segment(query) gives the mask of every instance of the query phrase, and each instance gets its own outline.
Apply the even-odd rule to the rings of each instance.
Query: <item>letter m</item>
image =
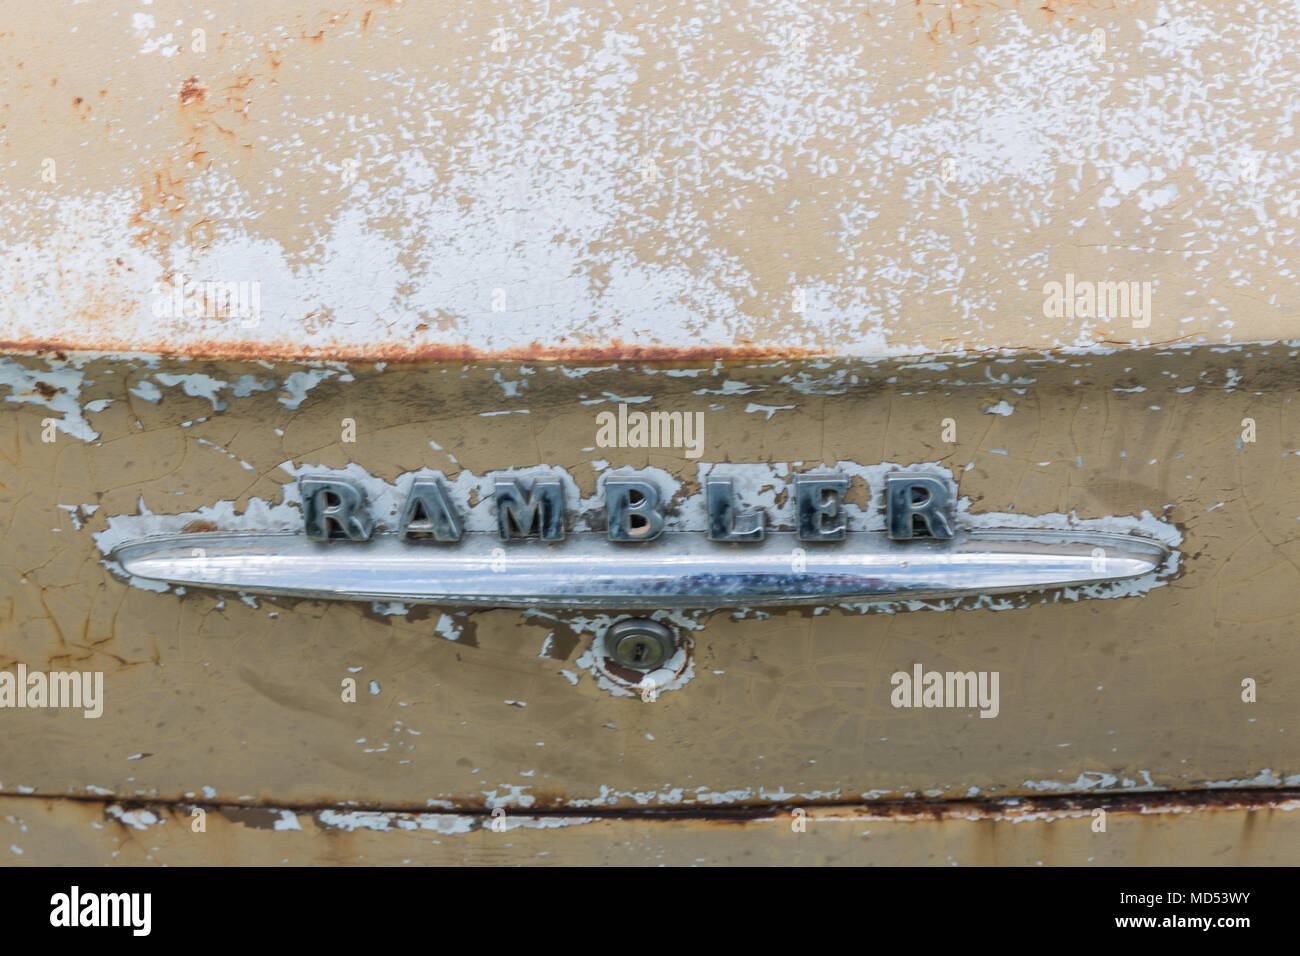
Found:
[[[59,702],[59,706],[72,707],[82,707],[82,697],[81,674],[77,672],[51,672],[50,677],[51,700]]]
[[[565,536],[565,508],[563,486],[558,479],[537,480],[531,490],[526,490],[515,479],[496,479],[494,484],[499,537],[504,541],[515,535],[528,536],[539,534],[542,540],[553,541],[563,540]]]
[[[650,434],[652,447],[664,447],[671,448],[683,446],[683,421],[681,412],[651,412],[650,417]]]
[[[1105,281],[1097,283],[1097,299],[1098,309],[1105,309],[1103,314],[1108,318],[1130,318],[1130,291],[1128,282],[1116,282]]]
[[[123,926],[130,925],[133,910],[130,895],[126,893],[112,894],[104,893],[100,895],[101,903],[101,926]]]
[[[208,317],[228,317],[233,315],[240,296],[240,283],[233,281],[205,281],[204,286],[204,293],[205,301],[204,314]],[[247,302],[246,294],[242,301]]]
[[[977,688],[977,675],[975,671],[969,672],[946,672],[946,698],[948,706],[957,707],[973,706],[978,701]]]

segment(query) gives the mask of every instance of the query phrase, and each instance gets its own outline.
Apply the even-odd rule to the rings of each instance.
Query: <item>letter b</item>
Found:
[[[608,478],[605,484],[607,506],[608,538],[612,541],[647,541],[658,537],[664,529],[664,517],[658,510],[659,495],[655,487],[647,482],[628,478]]]

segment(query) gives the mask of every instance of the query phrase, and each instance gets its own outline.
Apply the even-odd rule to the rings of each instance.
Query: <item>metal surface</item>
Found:
[[[506,543],[517,537],[534,537],[554,543],[565,540],[568,504],[562,480],[552,475],[534,475],[529,488],[516,479],[494,478],[492,492],[498,538]],[[949,478],[895,468],[885,478],[884,511],[890,539],[903,540],[919,536],[937,539],[951,539]],[[335,539],[366,541],[374,529],[363,489],[348,479],[317,474],[299,478],[299,495],[307,538],[320,541]],[[666,528],[665,507],[680,512],[683,502],[666,502],[654,482],[624,475],[612,475],[604,482],[605,518],[608,540],[629,543],[654,541]],[[794,478],[795,526],[800,541],[826,542],[843,540],[847,525],[841,518],[842,499],[850,483],[841,475],[795,473]],[[442,542],[459,542],[463,530],[457,508],[443,488],[444,475],[439,473],[412,481],[396,527],[403,540],[429,538]],[[762,511],[744,513],[737,507],[733,478],[711,476],[706,480],[704,501],[709,540],[721,542],[761,542],[766,534],[766,514]]]
[[[713,807],[673,812],[594,808],[571,814],[546,814],[515,807],[504,813],[369,809],[279,803],[228,803],[0,796],[0,843],[10,847],[10,865],[184,866],[189,865],[605,865],[1030,866],[1293,866],[1300,853],[1300,801],[1295,790],[1042,797],[1014,800],[879,802],[835,806],[789,805],[739,811]],[[1104,810],[1105,830],[1096,828]]]
[[[954,535],[947,514],[948,492],[944,484],[933,478],[890,475],[887,479],[886,496],[886,510],[890,539],[911,540],[916,534],[916,526],[919,521],[924,535],[940,539],[949,539]]]
[[[712,541],[749,543],[763,541],[766,533],[764,512],[742,513],[736,508],[733,481],[729,478],[709,478],[705,484],[709,529],[708,536]]]
[[[235,0],[215,11],[158,0],[127,16],[70,3],[51,16],[9,18],[0,46],[0,523],[0,670],[101,674],[103,713],[3,708],[0,823],[13,862],[647,861],[1033,863],[1292,862],[1298,849],[1300,626],[1300,419],[1296,415],[1300,132],[1295,121],[1297,1],[1234,6],[1186,0],[769,4],[515,3],[318,5]],[[609,609],[430,605],[232,595],[129,575],[108,556],[121,545],[161,534],[192,572],[200,543],[269,528],[365,539],[372,527],[324,515],[343,499],[298,492],[298,479],[348,470],[390,540],[300,543],[347,557],[400,551],[400,562],[467,561],[486,535],[563,534],[566,516],[533,485],[499,515],[484,516],[494,474],[547,467],[585,504],[614,489],[609,529],[580,512],[562,553],[608,570],[667,554],[685,517],[709,532],[706,507],[665,508],[663,535],[627,472],[652,470],[665,498],[717,498],[718,538],[835,537],[885,513],[883,473],[889,463],[926,464],[950,492],[958,548],[981,512],[1027,527],[1150,534],[1169,549],[1167,573],[1001,597],[982,588],[959,599],[700,609],[647,603],[681,640],[647,694],[600,653]],[[1000,674],[1000,709],[902,707],[891,700],[891,674]],[[546,545],[509,541],[502,567],[519,558],[556,583]],[[792,487],[793,475],[817,467],[841,472],[846,486]],[[823,587],[840,573],[821,544],[801,547]],[[213,812],[209,838],[191,832],[188,811],[200,799]],[[1090,829],[1090,805],[1114,810],[1113,839]],[[748,551],[762,573],[782,573],[771,542]],[[654,415],[683,426],[665,442],[646,435]],[[489,809],[512,816],[507,839],[485,827]],[[792,800],[807,807],[808,832],[790,832]],[[720,564],[725,587],[765,587]],[[489,581],[456,585],[491,601]],[[603,530],[639,552],[588,539]]]
[[[193,356],[341,360],[648,360],[908,354],[1281,339],[1295,334],[1300,277],[1294,267],[1300,131],[1294,121],[1296,2],[1228,5],[1172,0],[1122,2],[829,2],[788,7],[743,0],[701,10],[698,0],[612,2],[564,9],[499,0],[328,6],[297,0],[235,0],[210,13],[182,3],[106,18],[96,4],[64,4],[54,16],[13,18],[0,51],[5,140],[0,183],[0,348],[144,351]],[[1147,283],[1153,291],[1143,314],[1045,311],[1045,289],[1069,281]]]
[[[316,542],[297,534],[190,534],[120,545],[110,556],[130,575],[149,580],[270,595],[510,607],[620,608],[625,607],[730,608],[753,606],[824,605],[858,601],[953,598],[965,595],[1004,594],[1135,578],[1158,569],[1169,552],[1161,543],[1116,534],[1019,530],[973,532],[948,541],[915,541],[902,548],[877,532],[848,533],[842,545],[806,547],[794,533],[768,534],[763,540],[720,547],[698,532],[674,532],[629,548],[594,534],[572,535],[565,546],[551,546],[541,541],[521,541],[504,550],[491,534],[467,534],[456,548],[410,547],[397,535],[379,535],[366,542]]]
[[[1291,346],[1131,351],[1108,356],[674,366],[291,366],[99,357],[1,359],[0,478],[12,502],[0,572],[0,669],[103,671],[103,716],[7,709],[4,791],[179,799],[212,791],[212,799],[415,808],[434,806],[562,808],[729,807],[808,799],[871,801],[913,793],[948,797],[1300,785],[1300,733],[1294,725],[1300,581],[1295,548],[1300,529],[1300,421],[1291,413],[1300,378]],[[792,471],[825,468],[850,478],[841,510],[884,531],[881,464],[935,462],[935,473],[961,476],[956,518],[996,513],[998,521],[1148,534],[1176,549],[1177,571],[1155,583],[1133,578],[1095,596],[1080,589],[970,598],[959,608],[932,602],[646,613],[678,629],[684,645],[649,703],[591,649],[618,614],[267,598],[130,580],[107,560],[114,546],[158,534],[302,530],[298,477],[345,473],[366,487],[377,519],[396,530],[408,484],[424,468],[444,474],[471,531],[496,534],[491,477],[523,466],[572,476],[568,495],[600,512],[607,478],[649,465],[676,501],[703,499],[703,478],[730,474],[743,511],[764,511],[774,532],[793,533]],[[704,410],[704,456],[692,461],[675,449],[611,448],[592,459],[597,413],[623,397],[645,397],[640,409]],[[1000,671],[1000,714],[980,720],[975,708],[896,709],[890,676],[921,663],[927,672]],[[1245,417],[1259,422],[1256,443],[1240,442]],[[1245,679],[1259,683],[1256,702],[1242,701]],[[356,701],[342,700],[343,681],[356,682]],[[354,443],[340,424],[358,422]]]
[[[677,648],[677,643],[671,630],[661,623],[649,619],[639,618],[619,621],[610,627],[603,636],[605,650],[619,665],[635,670],[648,672],[656,670],[670,659]]]
[[[658,366],[301,366],[96,357],[0,358],[0,480],[11,502],[0,565],[0,669],[103,671],[103,714],[5,709],[4,793],[186,799],[397,808],[617,809],[753,807],[807,799],[850,803],[917,796],[954,797],[1300,786],[1296,628],[1300,627],[1300,421],[1292,412],[1300,378],[1292,346],[1127,351],[1108,356]],[[1157,581],[968,599],[959,608],[932,602],[645,613],[679,630],[683,646],[649,702],[636,689],[641,675],[612,673],[593,643],[620,614],[574,610],[501,609],[256,597],[128,578],[107,559],[116,545],[158,534],[302,531],[298,477],[346,474],[366,488],[376,520],[396,531],[411,480],[441,471],[470,532],[496,534],[492,477],[521,468],[570,476],[569,501],[591,503],[584,533],[599,533],[607,478],[647,468],[704,532],[704,478],[730,475],[743,512],[763,511],[773,532],[793,534],[792,474],[825,469],[850,479],[841,509],[853,527],[885,531],[882,496],[889,461],[960,478],[955,519],[1131,531],[1176,548],[1177,570]],[[704,411],[703,456],[689,460],[680,449],[609,448],[593,458],[598,413],[631,396],[642,410]],[[1000,713],[982,720],[975,708],[895,708],[891,674],[999,671]],[[1258,422],[1256,442],[1242,441],[1243,418]],[[1255,702],[1243,701],[1245,679],[1258,683]]]

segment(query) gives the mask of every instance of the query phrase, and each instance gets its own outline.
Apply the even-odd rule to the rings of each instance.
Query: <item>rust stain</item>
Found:
[[[551,345],[536,341],[528,345],[502,349],[483,349],[460,343],[407,343],[391,340],[365,345],[328,341],[310,342],[312,331],[320,328],[324,313],[312,312],[301,320],[309,332],[308,340],[221,341],[197,338],[182,343],[170,340],[136,341],[90,331],[76,338],[26,339],[0,339],[0,353],[43,354],[88,351],[119,352],[192,359],[304,362],[325,361],[351,363],[424,363],[502,361],[563,363],[585,361],[673,363],[745,360],[777,361],[821,358],[916,359],[951,354],[967,356],[1058,355],[1070,351],[1064,346],[1017,347],[969,346],[954,353],[931,349],[894,356],[847,356],[832,346],[821,348],[742,344],[720,344],[680,347],[628,343],[618,338],[578,345]],[[82,313],[88,327],[129,313],[123,303],[96,302]],[[1132,340],[1104,340],[1112,347],[1151,351],[1175,345],[1192,337],[1189,333],[1143,344]],[[185,203],[160,184],[160,197],[180,203],[169,211],[178,212]],[[198,243],[207,239],[205,222],[198,223],[189,233]]]
[[[25,853],[13,865],[139,866],[144,865],[400,865],[550,864],[591,866],[735,864],[784,866],[810,864],[1031,866],[1060,864],[1114,866],[1287,865],[1294,857],[1300,836],[1296,819],[1285,813],[1243,811],[1196,816],[1116,817],[1118,839],[1098,840],[1083,821],[1052,826],[1053,821],[958,821],[944,825],[871,825],[859,839],[845,840],[856,821],[830,821],[842,826],[810,825],[798,839],[791,837],[788,817],[739,825],[692,819],[606,818],[595,813],[562,819],[510,808],[509,838],[491,836],[489,815],[376,814],[361,818],[327,813],[295,813],[287,808],[205,808],[208,838],[193,838],[189,804],[148,809],[148,805],[49,799],[40,804],[11,802],[0,822],[12,830],[3,838]]]
[[[1117,6],[1113,0],[983,0],[913,0],[912,4],[918,26],[918,36],[924,37],[936,48],[969,35],[971,45],[982,42],[981,27],[987,18],[1015,10],[1026,22],[1037,22],[1075,24],[1086,14],[1137,13],[1141,7],[1149,5],[1149,0],[1129,0],[1125,7]]]
[[[644,793],[664,742],[641,744],[633,721],[663,709],[600,697],[583,681],[572,691],[552,660],[532,662],[540,625],[509,611],[475,613],[482,653],[461,642],[429,641],[445,607],[386,617],[382,633],[371,616],[322,602],[272,603],[266,612],[188,590],[184,601],[135,594],[95,564],[86,534],[143,503],[156,514],[186,509],[171,494],[198,489],[203,501],[274,499],[285,459],[339,466],[356,457],[336,436],[340,411],[374,425],[364,453],[366,470],[389,481],[420,464],[451,471],[445,455],[411,451],[426,432],[477,472],[517,465],[524,439],[543,412],[550,437],[531,460],[573,463],[571,449],[591,440],[592,411],[574,400],[588,393],[652,394],[667,407],[684,401],[713,376],[650,379],[612,364],[605,370],[573,378],[540,368],[526,398],[507,396],[493,369],[359,368],[355,385],[325,378],[295,414],[280,411],[273,386],[230,405],[216,422],[182,427],[181,420],[207,415],[208,399],[169,390],[161,403],[134,402],[96,420],[104,444],[77,450],[79,485],[60,447],[33,440],[43,410],[25,405],[13,433],[28,438],[0,466],[0,479],[23,504],[7,534],[15,560],[0,591],[11,602],[4,648],[29,664],[52,652],[107,658],[135,671],[114,682],[118,704],[81,751],[82,781],[36,746],[12,756],[10,773],[56,791],[79,788],[87,773],[111,787],[119,768],[104,752],[123,746],[172,755],[139,784],[176,798],[205,759],[203,741],[167,750],[186,714],[215,700],[239,702],[238,717],[309,741],[331,766],[307,780],[283,770],[284,752],[273,736],[226,781],[220,799],[248,793],[250,802],[368,800],[375,806],[423,808],[429,782],[463,807],[479,788],[469,771],[482,763],[493,782],[509,780],[553,716],[582,708],[596,781],[549,743],[541,749],[532,793],[546,809],[592,793],[597,782],[620,794]],[[1224,661],[1249,658],[1275,683],[1287,676],[1287,643],[1270,639],[1297,614],[1285,553],[1262,541],[1228,575],[1219,572],[1236,550],[1232,531],[1256,522],[1271,528],[1297,513],[1286,451],[1296,436],[1272,428],[1244,459],[1221,453],[1244,414],[1280,421],[1299,373],[1285,346],[1247,346],[1254,358],[1205,350],[1175,354],[1127,353],[1059,363],[1019,362],[990,370],[1038,380],[994,440],[1031,458],[1052,458],[1071,476],[1019,485],[1024,459],[989,455],[962,481],[964,494],[1035,515],[1081,506],[1085,515],[1115,514],[1167,501],[1187,540],[1186,584],[1149,597],[1107,602],[1101,617],[1046,605],[1018,610],[1012,634],[1005,614],[980,611],[962,619],[961,652],[999,654],[1035,721],[1012,723],[983,755],[931,760],[934,725],[894,719],[888,748],[872,748],[873,731],[822,735],[818,755],[797,730],[762,745],[786,791],[839,793],[846,812],[869,785],[893,795],[973,782],[987,798],[1019,794],[1042,767],[1064,767],[1052,779],[1065,782],[1093,769],[1105,738],[1092,719],[1092,676],[1112,695],[1114,726],[1138,727],[1154,706],[1177,712],[1177,687],[1196,676],[1188,660],[1205,634],[1216,634]],[[697,670],[730,673],[665,697],[671,707],[690,704],[690,746],[676,748],[672,781],[743,790],[754,780],[752,734],[775,712],[819,726],[838,726],[861,712],[857,666],[888,672],[892,661],[845,660],[838,648],[859,648],[863,618],[836,613],[817,621],[779,613],[766,622],[712,615],[697,632]],[[757,451],[762,458],[836,462],[861,452],[861,422],[889,422],[889,458],[930,461],[940,407],[960,422],[977,417],[997,394],[939,384],[984,377],[980,362],[963,371],[918,368],[903,362],[871,369],[847,400],[803,398],[798,367],[745,372],[749,393],[719,400],[710,460],[752,461],[755,434],[748,402],[805,407]],[[419,747],[412,767],[355,752],[355,738],[381,732],[393,698],[378,697],[369,712],[341,710],[343,724],[320,720],[331,681],[311,679],[321,696],[295,691],[302,648],[324,678],[345,662],[366,665],[388,692],[415,700],[402,716],[417,729],[466,722],[467,768],[439,748]],[[1113,465],[1152,400],[1180,420],[1201,422],[1205,435],[1166,447],[1190,452],[1166,478]],[[1243,779],[1287,756],[1268,749],[1241,752],[1210,737],[1188,743],[1187,758],[1157,784],[1187,790],[1191,781]],[[1067,638],[1094,671],[1063,688],[1024,679],[1020,663],[1051,651],[1038,634]],[[121,396],[146,370],[106,356],[80,366],[89,385],[78,401]],[[48,532],[56,502],[97,502],[80,539]],[[1157,633],[1136,668],[1111,634],[1119,617]],[[1033,812],[1037,802],[912,805],[917,813]],[[268,369],[171,361],[156,370],[201,372],[228,384]],[[168,728],[153,729],[158,659],[170,681],[204,692],[164,700]],[[207,449],[181,453],[198,433],[239,455],[269,484],[250,489],[249,473]],[[452,672],[492,709],[470,710],[462,694],[428,691]],[[477,413],[518,400],[538,414],[483,424]],[[1051,764],[1042,726],[1085,756]],[[1238,696],[1229,683],[1219,702],[1200,700],[1210,717],[1232,713]],[[1151,668],[1165,673],[1163,697],[1133,693]],[[1235,365],[1252,391],[1218,392],[1228,365]],[[943,630],[947,616],[907,619],[913,634]],[[1206,385],[1169,404],[1190,367]],[[857,362],[819,364],[818,375],[835,382]],[[693,463],[661,463],[678,481],[696,477]],[[1110,392],[1139,382],[1164,384],[1137,397]],[[1144,759],[1099,768],[1136,778]],[[572,662],[579,652],[557,634],[552,653]],[[239,672],[245,666],[274,676],[253,687]],[[504,698],[529,700],[527,712],[494,703]],[[218,746],[230,727],[216,724],[206,742]],[[596,473],[574,467],[587,495]],[[203,684],[203,658],[222,676]],[[1198,473],[1197,490],[1181,486],[1184,473]],[[1232,582],[1250,579],[1269,586],[1243,590]],[[605,713],[620,727],[603,734]],[[1079,415],[1080,394],[1095,408]],[[41,360],[18,360],[35,374]]]
[[[526,346],[495,350],[448,343],[410,344],[389,341],[366,346],[325,342],[318,344],[283,341],[255,342],[223,342],[199,340],[182,344],[165,341],[142,343],[89,333],[76,339],[24,340],[0,340],[0,352],[43,354],[57,350],[74,351],[144,352],[169,357],[295,361],[388,362],[538,361],[565,362],[577,361],[682,362],[746,359],[778,360],[832,356],[834,350],[748,345],[708,345],[688,348],[626,343],[619,339],[597,344],[566,346],[534,342]]]
[[[851,820],[930,823],[957,820],[1007,821],[1080,817],[1101,809],[1109,815],[1150,815],[1234,811],[1255,811],[1300,808],[1300,788],[1245,788],[1159,792],[1074,794],[1015,798],[837,803],[812,801],[777,804],[721,806],[709,805],[658,808],[638,807],[512,807],[508,811],[519,816],[605,820],[690,821],[718,824],[745,824],[786,818],[795,807],[805,811],[809,820]],[[3,794],[8,799],[55,800],[93,804],[110,804],[127,812],[149,811],[159,815],[176,809],[187,813],[197,807],[240,822],[264,823],[267,815],[286,810],[307,815],[327,811],[376,813],[393,815],[484,816],[490,809],[484,801],[464,801],[450,808],[431,809],[426,806],[379,806],[358,802],[281,802],[262,800],[239,803],[182,799],[150,799],[74,794]]]
[[[242,136],[239,128],[248,124],[261,79],[276,85],[274,76],[243,72],[223,83],[219,80],[207,85],[195,74],[183,80],[177,93],[181,121],[188,127],[186,136],[173,150],[169,158],[143,177],[140,207],[129,221],[139,245],[153,246],[164,261],[168,260],[179,237],[185,237],[193,248],[204,248],[212,242],[209,233],[196,233],[192,218],[203,214],[192,206],[185,192],[194,185],[193,178],[210,168],[216,146],[212,141],[212,132],[220,133],[230,146],[247,154],[253,151],[253,141]],[[318,45],[348,20],[350,13],[333,13],[314,18],[315,34],[304,25],[301,33],[280,38],[291,43],[302,40]],[[274,51],[264,46],[273,75],[283,60],[283,51]],[[185,52],[182,44],[177,52]]]
[[[188,105],[192,101],[204,102],[206,95],[206,89],[200,82],[197,76],[190,76],[182,85],[179,94],[179,98],[182,106]]]

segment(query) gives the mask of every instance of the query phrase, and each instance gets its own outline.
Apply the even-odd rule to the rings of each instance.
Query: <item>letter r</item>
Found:
[[[887,520],[889,537],[896,540],[904,540],[913,538],[913,517],[920,517],[925,524],[930,538],[949,539],[954,536],[946,511],[948,500],[948,488],[937,478],[921,475],[892,475],[887,478],[886,487]],[[918,492],[924,496],[918,498]]]
[[[372,524],[363,512],[364,496],[362,490],[347,480],[304,476],[299,482],[306,533],[309,539],[320,540],[341,537],[359,541],[369,540]],[[334,534],[336,528],[341,534]]]

